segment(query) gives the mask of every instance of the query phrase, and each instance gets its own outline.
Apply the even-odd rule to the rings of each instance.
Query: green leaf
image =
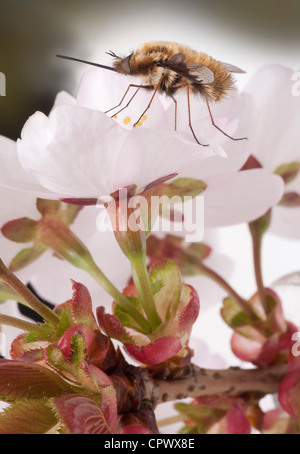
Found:
[[[59,318],[60,320],[56,328],[55,332],[55,336],[57,339],[61,337],[73,324],[73,321],[70,312],[67,308],[63,307],[59,312]]]
[[[235,299],[231,297],[226,297],[223,302],[223,307],[221,310],[221,315],[224,321],[233,329],[251,323],[251,319],[244,313]]]
[[[10,270],[14,272],[18,271],[29,265],[39,258],[46,250],[47,248],[43,245],[40,243],[38,243],[33,246],[29,248],[24,249],[17,253],[15,257],[12,260],[10,264]]]
[[[113,312],[120,320],[123,326],[135,329],[139,332],[143,332],[140,325],[136,322],[134,318],[131,317],[129,312],[125,310],[117,303],[116,302]],[[134,297],[132,297],[126,296],[140,313],[144,313],[141,305],[138,299]]]
[[[58,419],[47,403],[47,399],[39,399],[35,400],[22,400],[5,409],[0,415],[0,434],[45,434],[58,423]]]
[[[165,321],[169,318],[170,310],[175,314],[180,298],[182,286],[180,271],[176,264],[172,260],[167,260],[164,262],[153,266],[150,271],[150,281],[152,286],[158,283],[162,285],[160,290],[154,294],[154,299],[156,308],[162,320]]]
[[[72,336],[72,363],[77,364],[78,364],[82,361],[85,361],[86,357],[86,345],[84,336],[80,333],[77,333]]]
[[[153,295],[159,292],[162,288],[164,284],[162,281],[157,281],[152,284],[151,285],[152,293]]]
[[[47,357],[47,362],[51,364],[55,369],[61,373],[66,372],[72,375],[76,374],[75,373],[75,365],[69,361],[66,361],[60,348],[55,344],[50,344],[45,351],[46,359]]]

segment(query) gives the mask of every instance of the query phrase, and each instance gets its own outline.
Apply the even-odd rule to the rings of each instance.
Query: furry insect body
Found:
[[[135,52],[124,58],[115,56],[113,64],[114,68],[120,73],[140,77],[142,84],[154,89],[163,73],[164,77],[158,89],[158,92],[163,92],[167,95],[173,95],[180,90],[184,89],[189,84],[191,93],[195,94],[199,94],[211,101],[219,101],[225,98],[233,87],[234,81],[230,72],[224,64],[218,61],[202,52],[198,52],[186,46],[170,42],[149,42],[140,45]],[[207,73],[211,74],[210,82],[201,81],[201,73],[197,78],[195,75],[195,68],[208,68]],[[179,55],[182,58],[176,58],[172,66],[172,58]],[[171,65],[167,63],[171,61]]]

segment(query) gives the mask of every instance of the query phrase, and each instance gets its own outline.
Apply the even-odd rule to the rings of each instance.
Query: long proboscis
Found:
[[[62,55],[57,54],[56,57],[64,59],[78,62],[83,63],[94,66],[109,70],[116,72],[118,72],[115,68],[107,66],[93,62],[88,61],[73,57]]]

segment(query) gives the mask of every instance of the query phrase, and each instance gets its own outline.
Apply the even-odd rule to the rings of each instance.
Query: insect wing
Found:
[[[187,63],[185,64],[188,70],[189,75],[194,78],[195,78],[195,82],[205,84],[209,84],[213,82],[214,80],[214,75],[213,71],[212,71],[204,65],[195,63]]]
[[[210,69],[203,65],[199,63],[192,63],[184,62],[185,57],[183,53],[178,53],[174,55],[169,59],[165,62],[160,63],[159,66],[169,69],[186,78],[194,83],[199,84],[208,84],[214,81],[214,73]]]
[[[245,73],[247,72],[243,70],[238,67],[235,66],[231,64],[225,63],[220,61],[219,63],[221,63],[229,72],[236,73]]]

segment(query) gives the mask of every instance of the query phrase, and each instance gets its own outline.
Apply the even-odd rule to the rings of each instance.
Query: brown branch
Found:
[[[280,364],[264,368],[250,369],[241,369],[237,367],[232,367],[226,370],[209,370],[193,366],[194,371],[193,375],[183,379],[173,380],[154,380],[155,392],[155,403],[156,405],[164,402],[178,400],[189,397],[207,396],[211,395],[220,394],[234,396],[249,392],[256,392],[263,395],[276,392],[281,381],[287,373],[287,364]]]

